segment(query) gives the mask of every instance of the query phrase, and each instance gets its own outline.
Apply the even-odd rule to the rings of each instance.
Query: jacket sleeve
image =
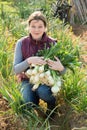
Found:
[[[14,58],[13,65],[13,69],[16,75],[17,74],[18,74],[25,71],[29,66],[28,62],[26,61],[28,60],[23,60],[22,51],[21,52],[22,39],[18,40],[18,42],[16,44],[16,45],[14,53]]]

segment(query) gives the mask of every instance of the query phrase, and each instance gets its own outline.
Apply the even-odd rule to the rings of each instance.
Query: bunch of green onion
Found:
[[[48,69],[49,70],[45,70],[45,65],[39,66],[40,65],[35,65],[31,64],[30,70],[29,68],[26,72],[26,74],[29,78],[29,82],[33,84],[33,88],[32,89],[33,91],[37,89],[38,88],[40,84],[45,84],[50,87],[51,87],[51,90],[54,96],[55,95],[56,96],[61,87],[61,82],[62,84],[61,79],[55,72],[55,71]]]

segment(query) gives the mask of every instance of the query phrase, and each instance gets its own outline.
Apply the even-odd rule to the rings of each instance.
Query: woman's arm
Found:
[[[29,66],[28,62],[26,61],[28,60],[24,60],[23,62],[22,50],[21,52],[22,39],[18,40],[18,42],[16,44],[14,55],[14,59],[13,66],[15,74],[19,74],[25,71]]]

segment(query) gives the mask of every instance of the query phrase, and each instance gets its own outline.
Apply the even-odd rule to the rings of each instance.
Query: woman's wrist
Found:
[[[63,70],[65,69],[63,65],[59,70],[59,72],[65,71]]]
[[[30,58],[27,58],[26,60],[28,64],[31,64]]]
[[[65,74],[66,70],[66,68],[65,68],[61,71],[60,72],[59,70],[60,74]]]

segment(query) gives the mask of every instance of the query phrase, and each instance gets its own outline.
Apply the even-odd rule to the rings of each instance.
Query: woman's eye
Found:
[[[37,27],[40,28],[42,28],[42,26]]]
[[[35,26],[32,26],[32,28],[35,28]]]
[[[35,29],[36,28],[41,29],[43,27],[41,26],[37,26],[39,27],[33,26],[30,27]]]

